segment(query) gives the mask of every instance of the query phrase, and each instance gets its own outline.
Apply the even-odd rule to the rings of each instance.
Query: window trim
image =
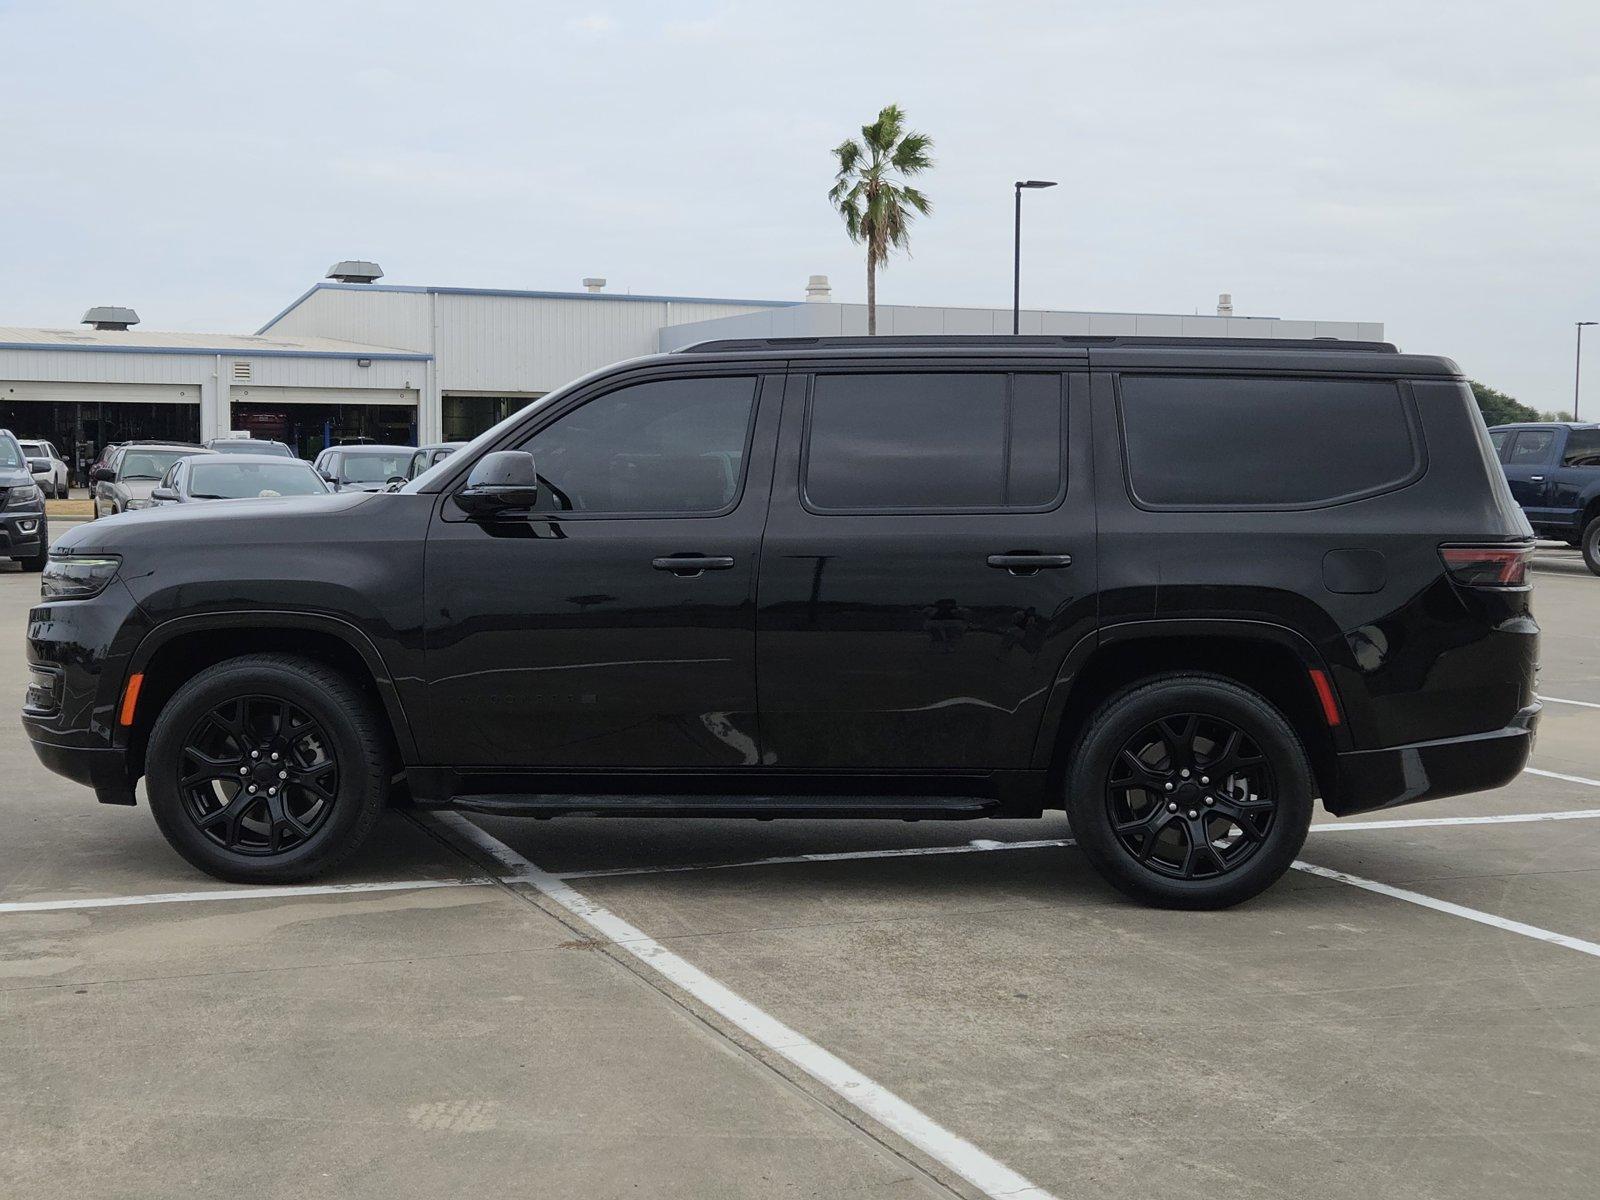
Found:
[[[627,389],[652,383],[717,379],[747,379],[751,385],[751,394],[738,480],[730,502],[720,509],[683,512],[637,511],[593,512],[539,510],[507,515],[503,520],[528,521],[704,520],[725,517],[737,510],[745,498],[758,415],[763,402],[763,392],[770,378],[782,379],[782,374],[741,365],[746,369],[729,371],[699,370],[667,373],[627,374],[608,377],[594,390],[572,397],[572,402],[538,414],[497,443],[488,447],[472,461],[472,466],[487,453],[517,449],[570,414],[597,400]],[[467,486],[471,465],[457,474],[441,493],[451,499]],[[457,506],[446,506],[441,518],[452,521],[471,521]],[[451,453],[450,461],[462,456]]]
[[[944,367],[877,363],[870,370],[867,364],[791,372],[791,378],[803,377],[805,389],[797,480],[799,501],[804,511],[817,516],[892,516],[913,515],[950,516],[1049,513],[1061,507],[1068,493],[1068,465],[1070,373],[1067,369],[1004,367],[969,365]],[[1057,492],[1051,499],[1039,505],[830,507],[815,503],[808,491],[816,381],[824,376],[921,375],[999,375],[1005,379],[1005,428],[1009,452],[1012,417],[1012,378],[1017,375],[1038,375],[1054,377],[1058,383],[1060,426]],[[1008,452],[1002,466],[1009,486],[1010,458]]]
[[[1153,512],[1298,512],[1319,510],[1389,494],[1414,484],[1428,471],[1428,452],[1409,381],[1395,377],[1336,373],[1244,373],[1233,371],[1207,371],[1188,368],[1167,371],[1142,369],[1111,371],[1124,486],[1130,501],[1141,510]],[[1142,499],[1136,492],[1131,464],[1122,380],[1126,376],[1221,380],[1266,380],[1291,383],[1320,382],[1377,382],[1395,389],[1413,452],[1413,468],[1406,476],[1368,488],[1308,502],[1224,503],[1158,503]]]

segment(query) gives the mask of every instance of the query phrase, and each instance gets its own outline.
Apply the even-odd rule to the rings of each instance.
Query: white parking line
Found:
[[[438,888],[488,885],[495,882],[487,877],[447,880],[417,880],[325,885],[261,886],[246,889],[136,895],[127,896],[0,903],[0,913],[23,913],[210,901],[237,901],[352,893],[434,889]]]
[[[1600,788],[1600,780],[1590,778],[1529,767],[1524,768],[1524,773],[1542,777],[1551,778]]]
[[[945,855],[992,851],[1072,846],[1076,843],[1071,839],[1046,839],[1012,842],[1005,842],[977,839],[968,843],[957,845],[806,854],[730,862],[689,864],[672,866],[644,866],[553,872],[554,877],[567,880],[645,874],[674,873],[790,864],[933,855]]]
[[[1317,865],[1297,860],[1292,865],[1295,869],[1430,909],[1560,946],[1600,958],[1600,944],[1562,934],[1415,892]]]
[[[1589,708],[1600,709],[1600,703],[1558,698],[1541,695],[1537,697],[1540,701],[1548,703],[1555,703]]]
[[[773,1052],[781,1056],[995,1200],[1055,1200],[1048,1193],[829,1052],[754,1005],[634,927],[456,813],[445,812],[420,818],[478,849],[509,870],[516,880],[530,885]]]

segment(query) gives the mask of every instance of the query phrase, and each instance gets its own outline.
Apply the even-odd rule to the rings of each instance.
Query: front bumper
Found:
[[[16,511],[0,514],[0,558],[25,558],[36,557],[46,550],[48,539],[47,519],[43,511]]]
[[[47,721],[24,711],[23,724],[37,757],[46,768],[70,780],[91,787],[100,803],[135,805],[135,796],[129,776],[126,750],[122,748],[98,747],[75,744],[74,740],[57,740],[60,736],[49,729]]]
[[[1323,800],[1326,810],[1338,817],[1501,787],[1523,771],[1533,746],[1541,705],[1536,702],[1521,709],[1506,728],[1468,736],[1422,742],[1376,750],[1347,752],[1336,755],[1335,780]]]

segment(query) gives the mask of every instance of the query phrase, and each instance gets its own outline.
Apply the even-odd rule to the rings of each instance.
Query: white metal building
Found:
[[[91,310],[84,319],[101,318],[95,329],[0,329],[0,427],[52,441],[81,467],[107,442],[138,436],[202,440],[236,428],[291,442],[307,458],[337,438],[358,436],[414,444],[470,437],[521,405],[589,371],[621,360],[714,338],[865,334],[865,305],[832,303],[826,278],[813,275],[804,300],[750,300],[627,294],[603,291],[605,280],[585,280],[586,291],[566,292],[387,285],[350,279],[382,277],[377,264],[343,262],[252,335],[136,332],[117,322],[138,321],[130,310]],[[1023,310],[1020,331],[1032,334],[1287,337],[1382,340],[1382,323],[1310,321],[1234,316],[1225,296],[1216,316]],[[879,305],[878,326],[881,334],[1010,333],[1010,309]]]

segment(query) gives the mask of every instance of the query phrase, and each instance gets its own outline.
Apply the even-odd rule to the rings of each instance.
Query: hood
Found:
[[[246,499],[163,505],[95,520],[75,527],[54,540],[54,549],[70,553],[122,552],[147,547],[165,552],[176,546],[192,546],[225,541],[231,544],[254,541],[271,542],[296,541],[334,543],[351,534],[356,510],[369,505],[385,505],[408,496],[345,492],[314,496]],[[432,497],[421,497],[431,505]]]
[[[153,491],[159,484],[159,480],[150,480],[137,479],[120,481],[119,485],[126,493],[129,499],[149,499]]]

